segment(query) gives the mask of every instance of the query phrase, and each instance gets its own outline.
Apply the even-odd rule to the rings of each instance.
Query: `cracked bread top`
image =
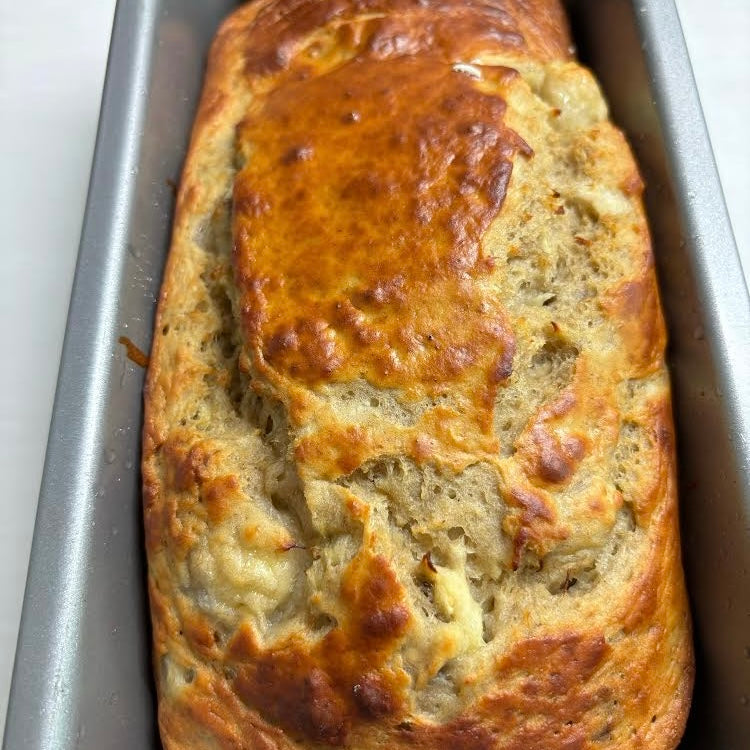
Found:
[[[181,184],[148,377],[143,462],[145,514],[161,735],[166,748],[424,748],[674,748],[683,730],[692,682],[692,650],[679,551],[669,387],[663,360],[665,337],[637,169],[590,73],[572,59],[561,7],[550,0],[471,2],[415,0],[259,0],[237,10],[217,35]]]

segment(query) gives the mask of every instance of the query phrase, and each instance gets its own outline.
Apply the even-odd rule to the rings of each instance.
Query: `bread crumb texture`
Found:
[[[552,0],[261,0],[242,7],[223,25],[215,41],[178,200],[148,379],[143,463],[145,518],[161,734],[166,749],[421,748],[428,750],[675,748],[682,733],[692,685],[692,656],[676,516],[673,431],[664,356],[665,336],[636,166],[591,74],[571,58],[563,12]]]

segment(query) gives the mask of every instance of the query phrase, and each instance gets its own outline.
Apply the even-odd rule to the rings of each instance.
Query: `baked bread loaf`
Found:
[[[693,661],[678,535],[673,434],[663,325],[637,168],[591,74],[573,59],[565,19],[557,0],[257,0],[234,12],[217,35],[181,184],[148,376],[143,461],[145,520],[161,736],[166,749],[419,748],[434,750],[675,748],[683,730],[691,694]]]

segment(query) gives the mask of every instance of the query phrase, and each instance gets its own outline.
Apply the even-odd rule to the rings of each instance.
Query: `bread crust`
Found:
[[[172,243],[162,286],[145,396],[143,463],[145,524],[161,737],[166,749],[375,747],[486,750],[525,748],[675,748],[685,726],[694,676],[690,624],[680,557],[672,416],[664,358],[665,336],[637,168],[589,73],[573,61],[563,12],[557,1],[259,0],[241,7],[223,24],[214,42],[177,200]]]

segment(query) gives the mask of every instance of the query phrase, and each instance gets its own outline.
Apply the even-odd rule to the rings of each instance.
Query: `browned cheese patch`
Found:
[[[402,587],[384,557],[363,550],[350,564],[342,580],[341,594],[348,607],[347,618],[328,633],[315,647],[308,651],[306,645],[293,639],[270,650],[261,650],[250,629],[241,629],[230,647],[231,660],[237,660],[235,687],[242,700],[259,710],[263,716],[296,735],[335,745],[344,744],[353,718],[369,721],[402,712],[401,694],[409,678],[401,671],[395,671],[385,665],[394,647],[405,634],[410,618]]]
[[[494,263],[482,254],[481,237],[502,206],[516,151],[531,156],[530,148],[502,122],[506,103],[497,95],[478,90],[471,78],[426,57],[406,57],[382,61],[358,58],[323,76],[286,85],[270,95],[261,115],[246,119],[239,132],[249,160],[235,183],[235,262],[244,326],[259,368],[308,384],[364,379],[382,388],[396,388],[416,398],[457,384],[470,395],[475,408],[474,420],[488,432],[497,386],[511,374],[514,342],[500,299],[486,281]]]

